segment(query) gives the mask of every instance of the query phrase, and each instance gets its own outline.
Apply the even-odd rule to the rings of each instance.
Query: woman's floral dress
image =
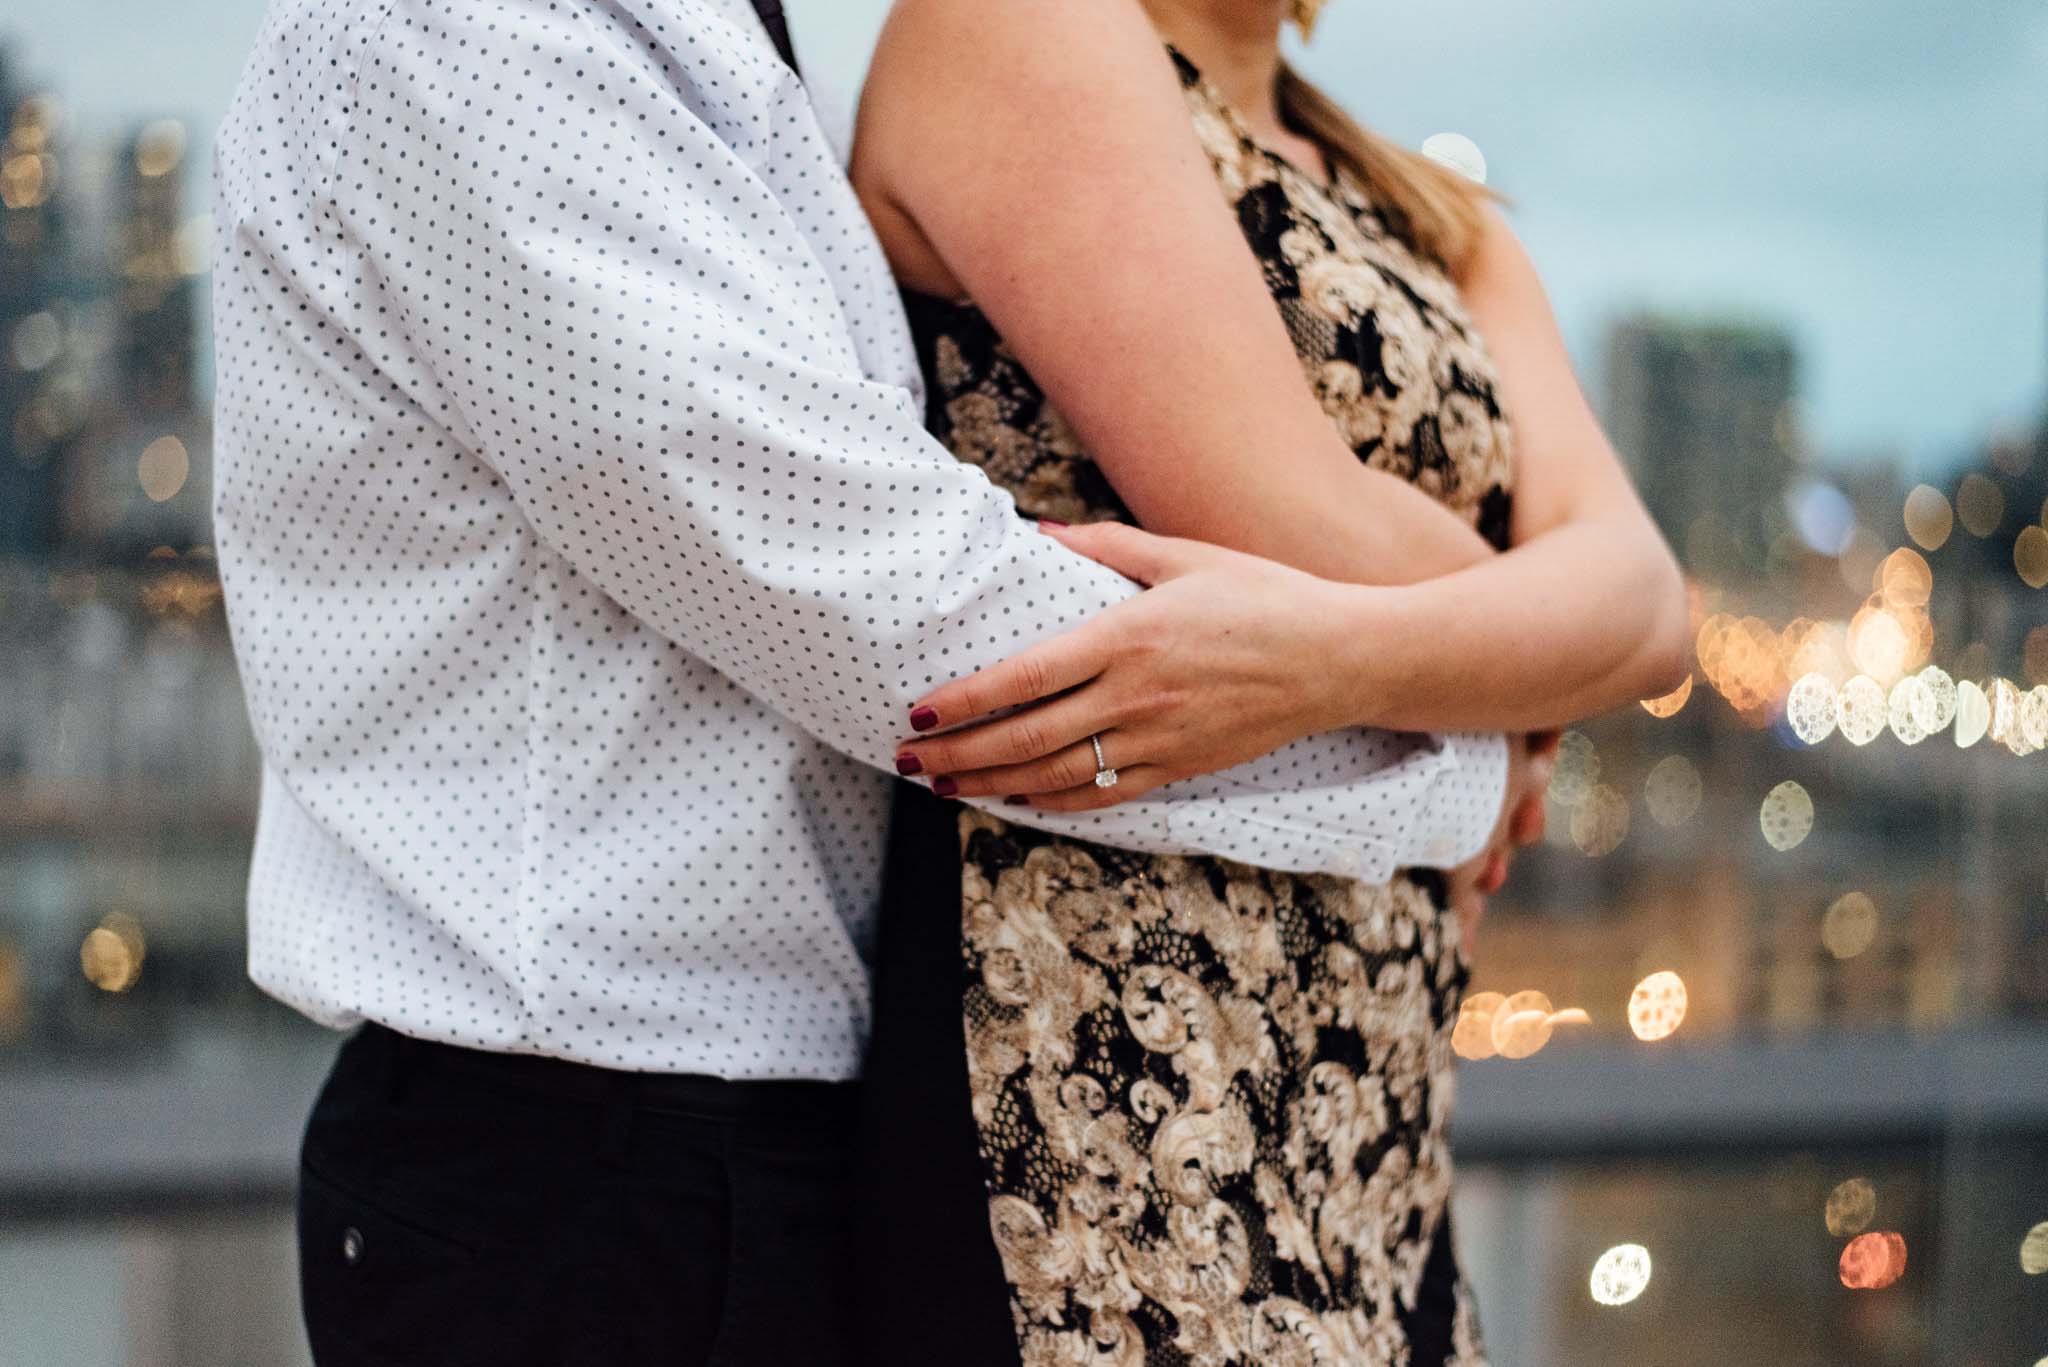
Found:
[[[1451,1034],[1467,975],[1440,876],[1421,872],[1381,884],[1275,873],[1218,859],[1140,855],[1046,834],[968,810],[958,818],[964,856],[962,970],[969,1081],[989,1192],[989,1211],[1025,1367],[1482,1364],[1475,1319],[1449,1243],[1446,1214],[1452,1176],[1444,1132],[1453,1094]],[[1443,269],[1411,252],[1367,189],[1345,174],[1326,186],[1261,146],[1192,66],[1175,53],[1195,125],[1325,410],[1363,461],[1412,481],[1505,546],[1511,447],[1487,358]],[[1081,521],[1131,518],[1057,412],[972,303],[909,297],[938,436],[1014,494],[1023,515]]]

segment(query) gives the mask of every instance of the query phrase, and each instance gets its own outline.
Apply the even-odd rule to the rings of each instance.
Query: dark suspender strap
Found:
[[[781,57],[791,70],[801,74],[794,51],[786,20],[780,0],[753,0],[754,8],[764,24]]]

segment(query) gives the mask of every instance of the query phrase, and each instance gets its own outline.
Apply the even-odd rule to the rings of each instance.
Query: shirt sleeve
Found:
[[[918,695],[1079,623],[1137,590],[1121,577],[1058,546],[1017,517],[1009,497],[928,437],[910,375],[878,374],[881,345],[849,320],[848,296],[890,288],[877,246],[796,82],[748,20],[710,1],[663,4],[661,23],[625,5],[502,5],[489,0],[395,0],[363,42],[354,83],[338,97],[342,132],[327,205],[337,230],[363,246],[400,310],[393,329],[437,380],[442,421],[502,478],[541,538],[624,608],[837,750],[888,771]],[[1065,815],[1002,807],[1004,817],[1130,849],[1224,855],[1269,867],[1383,877],[1404,864],[1451,864],[1479,849],[1495,813],[1445,823],[1446,793],[1483,790],[1503,753],[1497,738],[1451,739],[1359,730],[1306,739],[1255,763],[1097,813]]]

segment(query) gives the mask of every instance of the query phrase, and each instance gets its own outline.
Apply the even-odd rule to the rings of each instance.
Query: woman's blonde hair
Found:
[[[1483,205],[1495,195],[1464,175],[1368,130],[1315,86],[1283,62],[1279,73],[1278,100],[1282,117],[1294,131],[1319,143],[1337,168],[1360,180],[1392,219],[1389,224],[1418,254],[1433,258],[1453,273],[1464,264],[1478,243],[1484,225]]]

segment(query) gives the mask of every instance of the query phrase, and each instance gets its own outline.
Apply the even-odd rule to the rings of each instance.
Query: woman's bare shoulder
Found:
[[[850,175],[903,282],[930,293],[958,293],[957,282],[920,226],[919,204],[938,194],[972,197],[984,167],[990,176],[1016,171],[1062,146],[1094,142],[1096,132],[1128,127],[1131,97],[1176,101],[1174,76],[1158,35],[1136,0],[896,0],[879,39],[860,104]]]
[[[1025,72],[1035,64],[1017,60],[1027,55],[1049,63],[1064,49],[1085,60],[1092,48],[1102,58],[1157,48],[1157,32],[1137,0],[894,0],[884,28],[879,50],[911,58],[924,58],[936,65],[962,65],[994,71]]]
[[[875,130],[885,135],[896,126],[972,133],[975,116],[1030,109],[1039,116],[1060,112],[1038,103],[1051,95],[1112,97],[1129,80],[1160,82],[1170,69],[1160,39],[1137,0],[896,0],[878,43],[863,99],[863,118],[889,121]]]

